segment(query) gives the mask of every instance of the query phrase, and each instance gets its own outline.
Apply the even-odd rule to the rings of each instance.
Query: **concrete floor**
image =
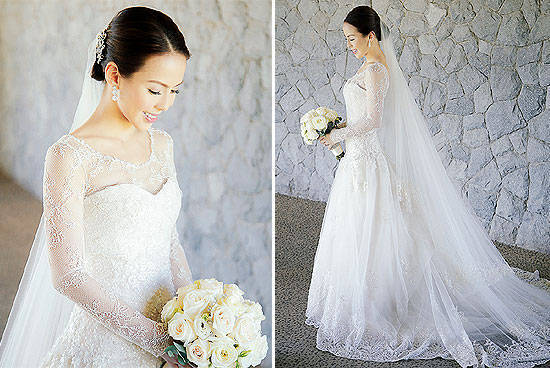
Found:
[[[344,367],[348,368],[359,367],[400,367],[404,368],[423,367],[454,368],[461,367],[454,361],[441,359],[423,360],[414,360],[386,363],[367,362],[343,358],[318,350],[315,345],[316,339],[316,328],[304,324],[308,292],[314,257],[326,203],[313,201],[276,194],[275,199],[275,348],[275,367]],[[496,245],[511,266],[533,272],[537,268],[542,278],[550,279],[550,256],[516,247]],[[536,367],[550,367],[547,363]]]
[[[29,193],[0,172],[0,290],[0,331],[3,333],[19,283],[23,273],[24,267],[32,245],[42,212],[42,201]]]

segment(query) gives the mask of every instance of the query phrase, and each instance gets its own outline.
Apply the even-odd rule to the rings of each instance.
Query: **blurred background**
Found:
[[[69,130],[80,95],[88,44],[108,23],[119,10],[129,6],[144,5],[165,12],[179,25],[192,55],[185,74],[185,84],[172,107],[154,124],[157,128],[165,130],[173,137],[179,184],[183,192],[182,209],[178,221],[178,229],[187,254],[194,278],[214,277],[225,282],[238,283],[245,292],[245,297],[262,303],[266,317],[262,329],[271,347],[271,264],[271,234],[272,194],[271,188],[272,80],[271,25],[272,7],[270,0],[243,1],[239,0],[117,1],[0,1],[0,13],[3,17],[0,27],[0,138],[0,328],[4,329],[41,214],[43,164],[47,148]],[[271,366],[271,348],[262,366]]]

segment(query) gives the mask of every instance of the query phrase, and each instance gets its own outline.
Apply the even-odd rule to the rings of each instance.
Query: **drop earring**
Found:
[[[117,100],[118,102],[119,96],[119,91],[116,86],[113,86],[112,93],[112,100],[116,102]]]

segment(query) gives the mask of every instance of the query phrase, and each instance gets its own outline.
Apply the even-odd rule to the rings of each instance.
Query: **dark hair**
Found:
[[[347,15],[344,21],[345,22],[354,26],[362,35],[366,36],[373,30],[378,41],[382,40],[381,39],[381,31],[380,18],[374,9],[368,6],[358,6],[351,10]]]
[[[191,55],[186,45],[184,37],[178,27],[169,16],[159,11],[146,7],[137,6],[123,9],[111,20],[106,29],[106,36],[101,61],[97,63],[97,57],[91,71],[91,77],[96,80],[105,81],[105,66],[112,60],[117,66],[120,74],[124,77],[129,77],[143,66],[147,58],[153,55],[174,52],[182,53],[188,60]]]

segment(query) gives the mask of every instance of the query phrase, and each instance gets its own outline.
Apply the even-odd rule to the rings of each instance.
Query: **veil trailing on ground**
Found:
[[[47,238],[45,231],[44,214],[42,214],[40,221],[11,310],[0,344],[0,367],[37,367],[42,359],[53,346],[54,342],[62,332],[67,323],[75,303],[55,290],[52,284],[48,257]],[[97,81],[91,78],[91,71],[96,59],[96,46],[99,34],[91,41],[88,47],[87,62],[81,95],[69,133],[75,130],[88,120],[98,105],[105,85],[104,81]]]
[[[419,272],[423,277],[429,293],[431,307],[429,313],[434,319],[439,337],[446,350],[463,366],[474,365],[528,367],[550,360],[550,293],[532,285],[519,278],[497,250],[467,199],[461,195],[447,174],[421,111],[417,105],[397,60],[388,26],[381,20],[381,40],[380,45],[388,67],[389,81],[379,133],[379,138],[387,160],[394,168],[399,184],[399,198],[403,198],[406,206],[411,206],[415,219],[420,219],[426,232],[425,247],[415,246],[415,256],[422,260]],[[428,248],[429,256],[423,257],[417,253]],[[461,289],[459,285],[469,285]]]
[[[435,244],[446,244],[456,252],[463,252],[467,255],[477,254],[482,261],[486,257],[504,262],[499,252],[497,251],[466,197],[461,195],[447,174],[427,126],[426,121],[411,92],[407,82],[397,60],[389,27],[381,20],[381,48],[385,57],[390,77],[379,134],[380,141],[387,158],[393,166],[401,182],[403,195],[410,204],[417,203],[416,211],[420,210],[430,222],[431,235]],[[461,243],[468,240],[470,243]]]

